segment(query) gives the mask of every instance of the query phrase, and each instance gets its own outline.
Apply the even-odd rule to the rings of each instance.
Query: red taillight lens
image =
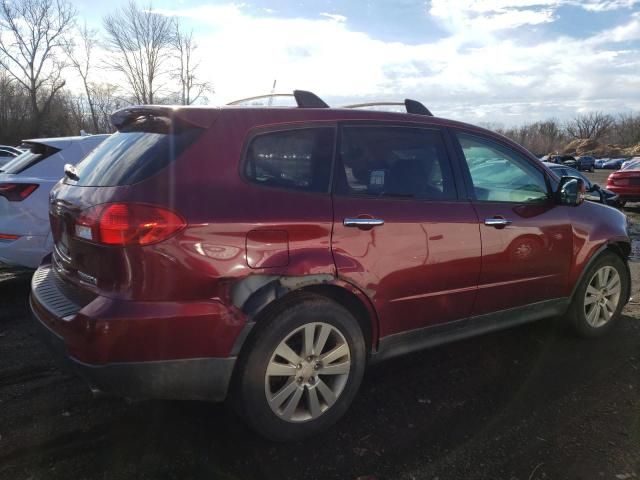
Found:
[[[5,240],[10,240],[10,241],[19,239],[20,237],[21,236],[10,234],[1,234],[0,232],[0,241]]]
[[[0,183],[0,196],[4,196],[6,198],[10,201],[21,201],[25,199],[40,186],[37,184],[5,183]]]
[[[186,226],[186,222],[177,214],[166,209],[150,205],[130,203],[110,203],[96,206],[84,211],[76,221],[75,230],[76,237],[102,244],[123,246],[132,245],[146,245],[162,241],[173,235]]]
[[[626,186],[630,185],[630,181],[628,178],[620,177],[615,176],[615,174],[613,174],[609,176],[607,180],[607,184],[617,186]]]

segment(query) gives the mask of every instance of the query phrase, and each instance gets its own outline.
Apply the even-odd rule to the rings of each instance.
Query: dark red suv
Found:
[[[312,434],[334,423],[346,411],[357,392],[367,364],[423,348],[559,314],[583,336],[600,336],[615,325],[631,291],[627,262],[630,246],[625,215],[605,205],[583,201],[582,179],[558,178],[527,151],[500,135],[466,124],[433,117],[421,103],[406,101],[408,113],[329,108],[314,95],[296,91],[299,108],[226,107],[210,108],[146,106],[123,109],[112,116],[116,132],[75,168],[70,166],[50,196],[50,216],[56,249],[33,276],[31,306],[48,339],[93,388],[125,396],[222,401],[229,396],[249,424],[266,437],[285,440]]]

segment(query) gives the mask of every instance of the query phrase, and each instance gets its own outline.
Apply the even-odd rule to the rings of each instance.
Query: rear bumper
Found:
[[[161,312],[163,306],[143,310],[137,302],[117,302],[97,296],[83,307],[78,306],[78,297],[72,300],[51,281],[45,289],[43,285],[53,274],[50,266],[46,265],[38,269],[32,281],[31,312],[41,337],[52,349],[61,362],[87,381],[94,389],[127,397],[221,401],[225,399],[237,357],[228,354],[214,355],[216,345],[204,345],[202,339],[209,339],[211,330],[220,335],[224,330],[229,337],[242,328],[227,328],[229,313],[225,314],[217,302],[203,313],[201,304],[190,317],[182,310],[183,316],[170,316],[176,312],[174,304],[169,312]],[[117,316],[118,310],[129,309],[125,316]],[[193,343],[193,354],[188,352],[189,343]],[[188,331],[177,334],[180,329]]]

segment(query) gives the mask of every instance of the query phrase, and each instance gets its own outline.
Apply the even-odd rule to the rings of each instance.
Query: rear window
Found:
[[[258,135],[252,139],[247,150],[244,172],[246,179],[261,185],[313,192],[328,192],[334,148],[335,131],[334,127],[315,127],[273,132]]]
[[[144,118],[128,125],[104,141],[77,165],[78,180],[65,179],[66,183],[81,186],[118,186],[135,184],[153,175],[177,159],[198,137],[202,133],[202,129],[170,122],[168,119],[156,118]]]
[[[8,162],[4,165],[0,171],[3,173],[14,174],[18,174],[42,161],[58,152],[59,149],[42,144],[34,144],[36,143],[27,145],[29,149]]]

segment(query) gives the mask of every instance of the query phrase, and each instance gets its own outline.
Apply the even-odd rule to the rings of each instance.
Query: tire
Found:
[[[605,252],[589,267],[576,291],[568,312],[568,319],[574,333],[580,336],[590,338],[602,336],[611,330],[619,321],[621,317],[620,313],[623,308],[629,293],[630,281],[628,269],[623,260],[616,254],[609,252]],[[600,287],[604,277],[604,287]],[[603,294],[607,301],[603,300]],[[615,283],[616,274],[618,279]]]
[[[234,405],[249,426],[266,438],[277,441],[292,441],[314,435],[328,428],[341,418],[352,402],[360,386],[366,365],[366,350],[364,337],[357,321],[344,307],[324,297],[305,293],[296,295],[276,312],[258,322],[255,333],[241,355],[236,383],[236,397]],[[314,340],[309,342],[311,354],[307,356],[306,337]],[[324,347],[318,348],[324,336]],[[275,350],[289,357],[280,356]],[[326,355],[333,351],[332,358]],[[298,406],[293,408],[294,401]]]

